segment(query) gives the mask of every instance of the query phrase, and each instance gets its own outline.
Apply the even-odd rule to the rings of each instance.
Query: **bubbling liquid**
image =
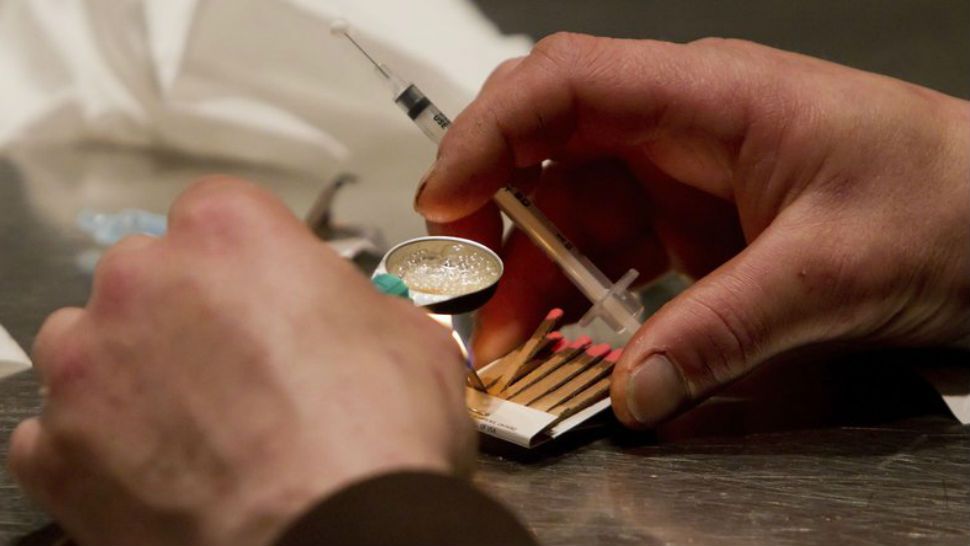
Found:
[[[402,279],[410,289],[432,294],[456,296],[473,293],[488,287],[496,281],[501,272],[500,266],[494,258],[480,249],[470,245],[448,244],[438,248],[423,247],[410,251],[388,267],[389,272]]]

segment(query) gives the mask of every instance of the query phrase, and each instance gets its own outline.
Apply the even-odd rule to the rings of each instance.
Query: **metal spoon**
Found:
[[[494,293],[504,270],[501,258],[489,248],[477,242],[462,238],[439,236],[429,236],[409,240],[396,245],[386,253],[374,272],[372,278],[382,274],[390,274],[401,278],[407,286],[413,302],[433,313],[454,315],[470,312],[484,305]]]

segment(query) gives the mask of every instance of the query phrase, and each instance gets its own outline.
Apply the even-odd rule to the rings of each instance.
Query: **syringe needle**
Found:
[[[341,35],[350,41],[377,69],[386,79],[391,79],[391,75],[384,66],[376,61],[349,33],[349,25],[344,20],[336,20],[331,26],[331,33],[335,35]]]

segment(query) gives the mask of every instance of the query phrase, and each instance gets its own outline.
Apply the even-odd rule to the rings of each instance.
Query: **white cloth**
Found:
[[[416,82],[448,115],[457,115],[499,61],[525,53],[530,43],[524,38],[503,36],[465,0],[424,0],[415,3],[390,0],[0,0],[0,152],[54,143],[95,142],[174,150],[196,155],[280,167],[326,179],[343,170],[356,173],[374,206],[380,195],[407,214],[418,179],[433,158],[434,149],[392,102],[389,92],[363,58],[344,39],[330,35],[331,22],[339,18],[349,22],[355,35],[403,78]]]

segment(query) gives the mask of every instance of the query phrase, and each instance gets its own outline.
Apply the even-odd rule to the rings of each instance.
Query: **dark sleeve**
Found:
[[[536,541],[509,510],[464,480],[432,473],[416,472],[401,472],[380,476],[354,484],[323,500],[290,526],[275,546],[378,545],[418,544],[428,546],[444,545],[467,546],[537,546]]]

